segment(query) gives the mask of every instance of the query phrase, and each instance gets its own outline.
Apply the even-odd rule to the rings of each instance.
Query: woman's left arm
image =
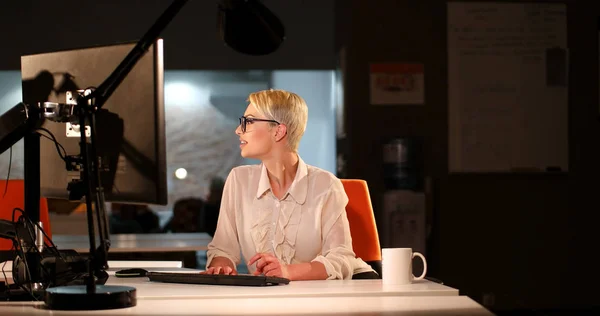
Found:
[[[322,224],[322,250],[321,255],[317,256],[311,263],[319,263],[323,265],[325,270],[325,274],[322,279],[351,279],[353,274],[353,260],[356,258],[352,248],[352,241],[349,224],[345,208],[348,202],[348,197],[340,180],[336,178],[330,187],[328,194],[324,203],[321,216]]]

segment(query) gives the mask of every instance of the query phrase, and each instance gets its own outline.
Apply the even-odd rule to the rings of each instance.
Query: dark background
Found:
[[[286,24],[287,40],[278,52],[264,57],[242,56],[225,47],[216,37],[216,1],[194,0],[189,3],[163,34],[167,69],[200,69],[223,70],[252,69],[335,69],[340,48],[345,47],[347,61],[345,95],[347,138],[339,148],[347,158],[346,177],[366,179],[369,184],[377,217],[381,224],[383,184],[382,146],[385,139],[417,136],[423,138],[425,175],[431,178],[432,190],[428,199],[432,229],[427,251],[429,274],[482,303],[484,293],[494,297],[493,311],[526,311],[567,310],[568,314],[580,309],[600,306],[596,253],[598,237],[600,160],[598,88],[598,17],[600,13],[600,1],[554,1],[567,4],[568,38],[570,59],[569,90],[569,172],[554,174],[448,174],[446,0],[409,1],[315,0],[263,1]],[[20,55],[78,47],[136,40],[145,32],[171,1],[135,1],[40,1],[0,2],[0,70],[19,70]],[[369,104],[369,63],[382,61],[422,62],[425,66],[425,105],[417,107],[373,106]]]

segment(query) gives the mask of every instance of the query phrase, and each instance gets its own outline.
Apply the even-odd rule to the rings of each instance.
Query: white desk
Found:
[[[408,314],[431,315],[492,315],[489,311],[466,296],[458,296],[459,290],[425,280],[408,285],[387,286],[382,284],[381,280],[293,281],[288,285],[264,287],[245,287],[178,284],[151,282],[146,278],[117,278],[111,275],[108,280],[107,285],[127,285],[137,288],[137,306],[125,309],[98,311],[46,311],[42,302],[0,302],[0,315],[168,315],[306,315],[310,314],[325,315],[387,315]],[[196,273],[198,270],[164,267],[158,267],[150,270]]]
[[[134,260],[136,261],[118,260],[113,261],[108,259],[109,272],[111,270],[117,270],[129,268],[141,268],[153,270],[154,269],[183,269],[183,263],[180,261],[146,261]]]
[[[198,251],[207,250],[208,245],[212,239],[207,233],[166,233],[164,234],[119,234],[110,236],[111,244],[110,253],[152,252],[171,252]],[[56,244],[58,249],[72,249],[81,253],[89,253],[89,237],[86,235],[54,235],[51,240]]]
[[[115,273],[116,269],[107,270],[109,276],[106,285],[117,285],[132,286],[136,288],[136,295],[138,300],[155,299],[197,299],[206,298],[217,299],[240,298],[264,298],[317,297],[379,297],[428,296],[459,296],[459,290],[426,280],[418,281],[409,285],[383,285],[381,280],[335,280],[313,281],[293,281],[286,285],[261,287],[225,286],[150,282],[147,277],[133,278],[116,278]],[[153,271],[198,273],[193,269],[163,267],[148,269]],[[7,272],[8,282],[12,283],[11,273]]]
[[[494,315],[487,310],[466,296],[416,297],[305,297],[283,298],[240,298],[218,299],[214,298],[198,299],[172,299],[138,300],[137,306],[131,308],[123,309],[84,312],[80,311],[50,311],[43,309],[43,303],[24,303],[18,302],[0,303],[0,314],[20,316],[25,315],[52,315],[56,316],[69,315],[212,315],[363,315],[415,315]]]
[[[150,282],[147,277],[135,278],[118,278],[110,275],[106,285],[126,285],[136,287],[138,300],[155,299],[193,299],[206,298],[217,299],[240,298],[257,298],[324,297],[379,297],[420,296],[459,296],[459,290],[443,285],[425,280],[408,285],[383,285],[381,280],[335,280],[313,281],[293,281],[286,285],[262,287],[222,286]],[[186,272],[194,272],[192,269]],[[160,269],[166,272],[167,269]],[[170,271],[177,271],[175,268]]]

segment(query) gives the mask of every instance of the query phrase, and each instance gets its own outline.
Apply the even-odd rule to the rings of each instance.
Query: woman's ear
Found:
[[[287,128],[285,125],[281,124],[280,124],[278,125],[277,126],[275,136],[275,141],[278,142],[284,139],[284,138],[287,134]]]

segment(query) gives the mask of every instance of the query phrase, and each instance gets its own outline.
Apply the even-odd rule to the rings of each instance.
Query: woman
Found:
[[[330,173],[304,163],[297,153],[299,143],[306,127],[308,111],[305,101],[296,94],[281,90],[266,90],[250,94],[248,106],[235,132],[240,138],[241,155],[246,158],[260,159],[262,164],[236,167],[230,173],[225,183],[217,228],[212,242],[208,245],[206,274],[236,274],[236,267],[241,261],[240,253],[247,261],[248,270],[255,275],[277,276],[295,280],[350,279],[357,274],[378,277],[372,268],[354,254],[345,207],[348,199],[340,180]]]

